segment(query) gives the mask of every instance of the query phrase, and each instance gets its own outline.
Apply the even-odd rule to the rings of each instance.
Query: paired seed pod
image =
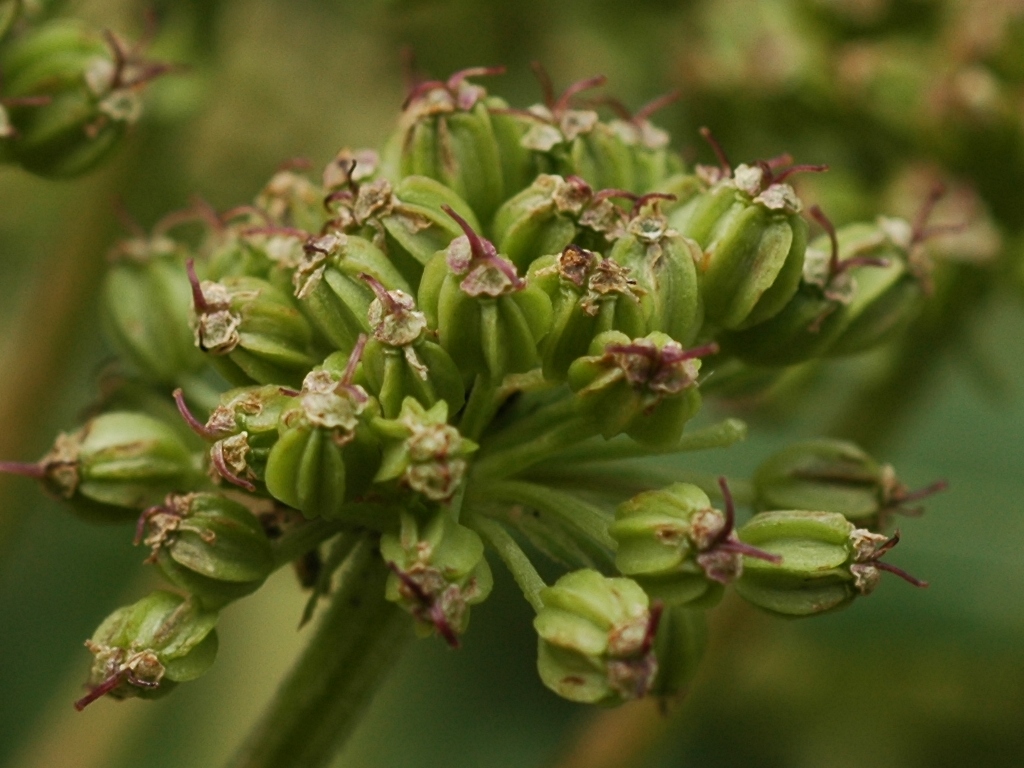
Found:
[[[270,543],[259,521],[247,508],[218,494],[208,493],[170,494],[161,505],[148,508],[139,519],[135,542],[152,548],[148,561],[156,564],[168,581],[192,595],[206,608],[217,609],[258,589],[273,570],[274,564]]]
[[[417,632],[423,637],[435,632],[454,648],[460,646],[459,638],[468,628],[470,607],[487,599],[493,585],[492,573],[485,558],[483,542],[475,532],[455,522],[447,510],[442,509],[429,513],[425,521],[420,521],[412,511],[402,511],[399,534],[385,534],[381,539],[381,554],[392,570],[385,587],[386,598],[408,610],[416,620]]]
[[[605,439],[624,433],[641,443],[654,446],[669,446],[678,442],[686,424],[700,408],[700,396],[697,385],[701,357],[717,350],[713,345],[686,351],[682,346],[665,334],[658,332],[634,340],[616,330],[597,335],[592,344],[589,356],[578,358],[568,369],[568,384],[576,395],[581,411],[590,415]]]
[[[775,557],[739,541],[734,530],[735,510],[723,478],[721,482],[726,502],[724,513],[714,508],[704,491],[691,484],[677,483],[660,490],[641,493],[619,506],[609,533],[617,541],[616,566],[620,572],[635,579],[652,598],[661,600],[668,605],[707,608],[718,602],[723,592],[723,585],[730,583],[742,574],[744,556],[778,561]]]
[[[70,505],[73,511],[88,519],[103,522],[126,522],[137,516],[138,511],[157,503],[169,493],[202,485],[204,481],[197,457],[170,426],[152,417],[140,413],[110,412],[93,418],[75,433],[59,435],[52,449],[36,464],[0,462],[0,471],[37,478],[48,493]]]
[[[747,558],[741,578],[735,584],[736,590],[744,599],[769,612],[787,616],[809,616],[848,606],[857,596],[870,594],[878,584],[882,571],[889,571],[920,588],[928,585],[880,559],[899,542],[899,533],[890,538],[858,527],[836,512],[800,511],[765,511],[756,515],[738,531],[740,540],[782,558],[776,562]]]
[[[74,704],[79,711],[107,694],[117,699],[134,697],[154,698],[167,694],[176,684],[198,678],[212,666],[217,652],[218,644],[216,631],[217,613],[202,609],[194,599],[186,599],[168,592],[157,591],[134,604],[116,610],[98,628],[86,646],[95,656],[88,680],[89,693]]]
[[[447,251],[439,251],[427,266],[419,290],[419,305],[426,315],[429,326],[437,329],[441,346],[450,354],[467,381],[482,375],[493,382],[500,382],[506,374],[528,371],[541,365],[538,345],[551,325],[551,303],[546,294],[519,277],[514,266],[497,252],[493,244],[479,236],[457,213],[449,208],[447,212],[460,224],[466,235],[453,240]]]
[[[659,603],[651,604],[647,595],[637,583],[627,578],[608,578],[594,570],[584,569],[565,574],[553,585],[542,590],[540,595],[543,605],[533,622],[539,637],[538,670],[543,683],[558,695],[576,702],[612,705],[643,697],[652,691],[660,667],[654,649],[662,607]]]

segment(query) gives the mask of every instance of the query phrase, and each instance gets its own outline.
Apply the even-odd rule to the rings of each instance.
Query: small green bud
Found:
[[[493,584],[492,574],[484,555],[483,542],[475,532],[453,520],[447,510],[442,509],[433,513],[428,521],[421,525],[412,513],[403,510],[399,534],[385,534],[381,539],[381,554],[392,570],[387,582],[385,594],[387,599],[400,605],[411,613],[417,622],[417,630],[423,637],[435,631],[452,647],[459,647],[459,637],[468,627],[470,607],[488,598]]]
[[[704,610],[680,606],[666,606],[661,616],[653,650],[658,660],[658,673],[650,690],[651,695],[668,698],[682,696],[695,675],[706,650],[708,629]]]
[[[359,186],[351,180],[342,188],[331,193],[327,200],[334,215],[328,227],[333,231],[360,235],[373,241],[412,286],[419,281],[424,266],[438,250],[446,248],[453,239],[461,234],[461,229],[443,210],[446,205],[455,210],[475,228],[480,227],[470,206],[453,191],[434,179],[424,176],[406,176],[395,185],[383,178]]]
[[[428,409],[439,401],[447,402],[449,413],[457,413],[463,407],[465,396],[462,375],[446,350],[429,338],[425,313],[416,310],[414,299],[401,290],[389,291],[371,276],[363,274],[362,278],[377,295],[367,311],[372,333],[363,355],[360,371],[363,382],[380,403],[384,416],[390,419],[397,417],[406,398],[411,396]]]
[[[527,281],[543,290],[551,298],[553,309],[552,329],[542,343],[544,376],[551,379],[564,379],[573,361],[587,354],[592,342],[599,334],[609,331],[619,331],[631,338],[642,336],[648,329],[641,302],[644,292],[631,276],[631,270],[618,262],[574,245],[568,245],[560,255],[537,259],[531,266]]]
[[[154,698],[168,693],[177,683],[190,681],[201,676],[212,666],[217,652],[216,612],[203,610],[195,601],[158,590],[132,605],[118,609],[104,621],[85,645],[95,656],[88,682],[91,692],[74,703],[78,711],[107,694],[117,699],[133,697]]]
[[[666,131],[655,126],[649,119],[651,115],[674,102],[682,95],[677,90],[648,102],[632,114],[620,103],[612,98],[605,101],[620,117],[609,122],[608,127],[628,149],[633,161],[633,191],[642,194],[654,192],[673,192],[664,188],[667,180],[682,173],[683,165],[680,157],[669,149],[670,137]]]
[[[489,98],[485,89],[469,82],[467,78],[504,73],[504,68],[467,68],[455,73],[446,81],[426,81],[416,86],[406,101],[398,129],[385,146],[385,164],[392,171],[388,175],[394,178],[416,175],[432,178],[448,187],[469,204],[480,221],[488,222],[502,200],[506,199],[503,161],[490,110],[505,108],[504,101]]]
[[[204,484],[204,479],[197,465],[197,458],[173,429],[159,420],[140,413],[110,412],[93,418],[75,433],[60,433],[51,450],[36,464],[0,462],[0,471],[37,478],[47,492],[56,498],[68,502],[73,510],[88,519],[106,522],[126,522],[138,516],[138,511],[159,502],[169,492],[186,490]]]
[[[78,22],[63,20],[36,25],[10,44],[0,59],[0,68],[4,73],[4,99],[8,121],[7,153],[30,172],[49,177],[69,177],[85,173],[102,161],[119,142],[126,130],[141,114],[140,94],[145,84],[169,70],[168,66],[147,61],[118,37],[109,32],[101,34]]]
[[[180,415],[195,433],[212,444],[209,453],[211,475],[252,492],[257,490],[255,483],[263,481],[269,451],[277,441],[279,420],[282,413],[294,400],[298,392],[272,385],[260,387],[248,387],[231,390],[221,396],[220,403],[213,411],[205,425],[190,412],[180,388],[173,393]]]
[[[259,588],[272,571],[274,564],[270,543],[259,521],[246,507],[216,493],[170,494],[162,505],[149,508],[139,517],[134,544],[150,546],[152,551],[146,562],[156,563],[166,578],[174,585],[192,594],[207,608],[216,609]]]
[[[102,297],[106,335],[122,359],[127,361],[148,381],[160,384],[173,383],[184,374],[194,373],[203,367],[206,361],[194,344],[190,326],[191,295],[189,281],[184,268],[183,248],[165,235],[158,233],[150,237],[138,237],[122,242],[113,253],[114,264],[105,276]]]
[[[212,356],[212,361],[225,378],[238,385],[275,383],[286,385],[297,384],[315,363],[312,355],[313,333],[309,323],[288,295],[264,280],[244,276],[224,278],[221,282],[199,281],[192,260],[188,261],[187,268],[192,290],[194,310],[192,326],[197,347]]]
[[[613,331],[599,334],[591,345],[590,356],[579,358],[569,367],[568,382],[579,400],[581,408],[592,415],[605,439],[624,433],[646,445],[668,446],[678,442],[686,423],[700,408],[700,396],[696,385],[700,367],[699,357],[714,353],[718,348],[714,345],[687,350],[664,333],[657,332],[632,340],[622,333]]]
[[[786,509],[837,512],[859,527],[877,530],[885,526],[894,514],[920,514],[920,509],[909,509],[904,506],[946,488],[943,481],[913,493],[898,479],[892,465],[878,463],[853,443],[838,440],[818,439],[796,443],[774,454],[757,469],[753,479],[756,496],[755,506],[763,510]]]
[[[553,586],[544,588],[540,595],[543,605],[533,622],[539,636],[538,671],[545,685],[560,696],[576,702],[612,705],[643,697],[651,691],[659,670],[654,645],[662,609],[660,604],[650,605],[647,594],[633,581],[625,578],[608,578],[593,570],[585,569],[565,574]]]
[[[870,594],[878,584],[882,570],[894,573],[915,586],[926,587],[925,583],[880,559],[900,541],[898,532],[891,538],[857,527],[839,513],[800,511],[765,511],[756,515],[738,531],[741,540],[782,558],[780,562],[747,560],[741,577],[735,584],[737,592],[748,601],[767,611],[787,616],[807,616],[845,607],[858,596]]]
[[[456,428],[447,424],[448,404],[441,400],[428,410],[412,397],[405,399],[397,419],[379,419],[374,422],[374,428],[384,441],[383,461],[373,482],[384,482],[396,479],[403,485],[433,501],[449,501],[464,482],[468,466],[467,457],[478,448],[473,441],[463,438]]]
[[[664,332],[682,344],[692,343],[701,327],[704,312],[701,292],[698,286],[697,263],[703,259],[703,253],[695,241],[682,236],[668,225],[668,220],[658,210],[657,201],[663,197],[659,192],[638,198],[624,235],[617,240],[611,250],[610,257],[629,269],[643,294],[642,299],[648,330]]]
[[[367,274],[390,290],[400,290],[408,294],[411,290],[403,277],[380,249],[364,238],[337,233],[330,233],[309,241],[304,248],[305,256],[294,272],[293,281],[297,299],[318,330],[335,348],[347,353],[352,350],[359,336],[371,331],[368,318],[369,307],[374,299],[374,292],[360,277]]]
[[[649,595],[670,605],[692,604],[707,607],[720,600],[723,585],[734,581],[742,573],[744,556],[779,561],[775,557],[740,542],[734,532],[735,514],[733,503],[723,477],[720,481],[726,501],[725,514],[713,508],[707,495],[696,486],[679,482],[660,490],[644,492],[621,504],[616,511],[616,519],[609,529],[610,535],[617,541],[616,566],[620,572],[637,580]]]
[[[454,210],[448,209],[448,214],[459,223],[466,234],[453,240],[446,251],[439,251],[426,268],[419,289],[419,303],[431,327],[437,328],[441,346],[450,354],[465,378],[481,375],[499,383],[506,374],[526,372],[540,366],[538,343],[548,331],[551,321],[551,303],[544,291],[527,285],[508,260],[499,255],[492,243],[478,235]]]
[[[265,476],[266,489],[280,501],[299,510],[308,518],[338,519],[345,503],[363,493],[369,486],[380,464],[380,449],[368,423],[379,413],[379,405],[361,386],[351,383],[365,344],[365,337],[361,337],[341,373],[337,373],[336,354],[308,374],[303,382],[302,389],[291,405],[283,410],[279,422],[279,438],[268,454]]]

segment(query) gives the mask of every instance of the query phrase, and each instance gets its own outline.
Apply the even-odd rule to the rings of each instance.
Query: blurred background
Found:
[[[826,434],[857,439],[915,487],[946,477],[951,490],[930,501],[924,518],[900,521],[905,540],[893,561],[932,583],[924,592],[894,580],[845,612],[804,622],[773,620],[728,599],[714,612],[709,654],[684,703],[666,716],[644,702],[608,712],[573,706],[549,693],[536,676],[531,612],[509,579],[499,577],[493,598],[475,610],[463,651],[452,652],[436,639],[415,644],[390,679],[337,765],[397,768],[540,766],[774,766],[907,768],[1024,765],[1024,514],[1024,341],[1021,234],[1024,223],[1024,4],[1018,0],[637,0],[521,0],[81,0],[58,9],[138,37],[148,7],[161,20],[153,54],[188,66],[150,88],[146,116],[111,161],[85,179],[55,184],[0,165],[0,458],[33,460],[98,397],[97,376],[110,356],[99,333],[95,290],[118,230],[115,200],[146,226],[196,192],[221,209],[251,199],[282,160],[306,156],[319,168],[341,147],[380,146],[404,98],[403,64],[413,51],[417,69],[439,78],[466,66],[506,64],[509,73],[487,85],[519,107],[540,100],[529,62],[542,60],[558,86],[602,72],[612,93],[631,109],[675,88],[683,97],[656,116],[688,159],[713,160],[695,129],[708,124],[736,163],[790,151],[799,162],[830,164],[830,173],[801,178],[799,191],[840,223],[884,213],[912,215],[937,179],[951,189],[935,219],[969,225],[935,244],[941,256],[931,310],[891,347],[865,358],[799,368],[779,378],[723,384],[704,417],[738,414],[751,422],[751,439],[739,447],[686,459],[685,467],[744,477],[771,449],[797,437]],[[305,639],[297,626],[304,600],[290,572],[279,573],[257,594],[230,607],[221,621],[221,655],[212,673],[156,702],[102,702],[78,715],[72,708],[91,660],[81,643],[109,611],[146,593],[152,579],[124,529],[90,527],[65,513],[27,481],[0,479],[0,766],[22,768],[215,766],[231,754]]]

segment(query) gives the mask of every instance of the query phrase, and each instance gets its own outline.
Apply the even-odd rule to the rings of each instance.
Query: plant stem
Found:
[[[512,537],[499,523],[479,515],[474,515],[467,524],[478,532],[492,547],[508,568],[529,603],[538,612],[544,607],[540,595],[541,591],[547,586],[527,556]]]
[[[746,424],[739,419],[728,418],[720,422],[682,436],[679,442],[666,448],[653,448],[625,438],[617,440],[595,442],[570,449],[558,455],[559,464],[570,463],[615,460],[665,455],[727,447],[745,439],[747,434]]]
[[[459,429],[462,435],[474,441],[478,441],[484,430],[493,418],[498,408],[497,387],[490,383],[489,378],[479,374],[476,378],[459,424]]]
[[[555,454],[569,446],[593,436],[596,430],[593,420],[585,417],[579,417],[554,426],[534,439],[527,442],[482,455],[474,467],[473,476],[480,481],[499,479],[511,476]]]
[[[367,535],[354,549],[340,572],[339,585],[309,644],[277,692],[273,702],[230,764],[230,768],[318,768],[329,765],[370,703],[372,696],[412,635],[412,620],[397,606],[384,599],[384,586],[389,571],[378,554],[376,536]]]

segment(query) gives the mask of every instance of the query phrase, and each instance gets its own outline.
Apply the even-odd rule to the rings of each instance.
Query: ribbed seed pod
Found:
[[[155,698],[167,693],[178,683],[193,680],[205,673],[214,663],[218,645],[215,627],[218,617],[216,612],[204,610],[193,600],[158,590],[134,604],[118,609],[101,624],[85,645],[95,656],[88,680],[90,692],[74,704],[79,711],[105,695],[120,699],[132,697]]]
[[[756,515],[738,531],[740,539],[781,558],[781,562],[747,559],[741,577],[734,586],[743,598],[767,611],[787,616],[808,616],[848,606],[857,596],[870,594],[878,584],[882,571],[889,571],[920,588],[927,585],[880,559],[899,542],[899,533],[891,538],[859,528],[838,513],[806,511],[765,511]]]
[[[259,521],[245,506],[214,493],[170,494],[161,505],[148,508],[139,519],[135,543],[151,547],[152,552],[147,562],[155,563],[171,583],[193,595],[205,608],[216,609],[258,589],[273,570],[274,564],[270,543]]]
[[[138,517],[138,511],[157,503],[169,492],[191,490],[206,485],[199,458],[170,426],[152,417],[140,413],[110,412],[91,419],[78,431],[59,435],[52,449],[36,464],[0,462],[0,471],[27,476],[38,480],[49,494],[68,503],[73,511],[88,519],[101,522],[127,522]]]
[[[419,305],[426,315],[429,326],[438,330],[440,343],[451,356],[467,380],[482,375],[497,384],[507,374],[524,372],[540,366],[538,345],[549,329],[551,321],[551,304],[546,294],[538,288],[528,286],[517,274],[514,266],[499,254],[492,244],[475,233],[456,212],[448,210],[467,234],[453,241],[446,251],[439,252],[427,266],[419,290]]]
[[[592,343],[589,356],[577,359],[569,368],[568,381],[578,400],[580,409],[594,418],[601,434],[607,439],[623,433],[644,444],[667,447],[679,441],[687,421],[695,415],[701,404],[696,382],[700,367],[699,357],[716,351],[713,346],[688,351],[668,336],[658,331],[634,340],[616,330],[598,335]]]
[[[454,521],[446,508],[429,513],[425,521],[420,521],[412,512],[402,511],[399,534],[385,534],[381,539],[381,554],[392,570],[385,588],[386,598],[408,610],[416,620],[417,632],[423,637],[435,632],[453,647],[459,647],[459,638],[468,628],[471,607],[485,600],[491,592],[493,580],[489,566],[484,556],[484,545],[478,534]]]
[[[553,311],[552,328],[542,344],[543,371],[546,378],[558,380],[567,377],[570,365],[577,359],[587,354],[593,341],[599,334],[609,331],[619,331],[631,338],[643,336],[649,330],[641,302],[644,294],[631,275],[631,270],[612,259],[570,244],[560,255],[545,257],[534,261],[527,276],[527,283],[543,290],[551,299]]]

